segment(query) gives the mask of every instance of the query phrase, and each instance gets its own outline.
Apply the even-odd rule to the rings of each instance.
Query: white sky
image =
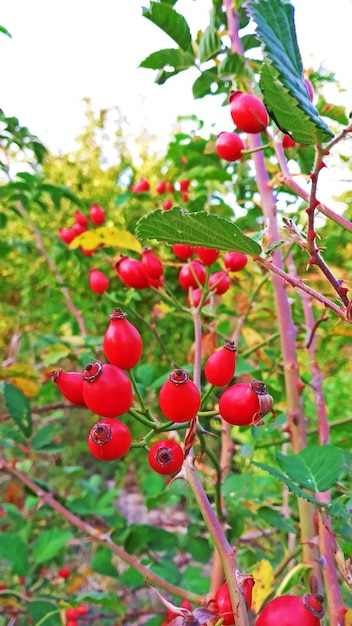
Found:
[[[230,128],[228,112],[221,107],[222,98],[209,97],[194,101],[191,92],[191,86],[198,74],[192,69],[171,79],[163,86],[154,85],[155,71],[138,68],[139,63],[150,53],[161,47],[175,45],[166,35],[141,15],[142,0],[11,0],[1,3],[0,23],[12,33],[12,39],[0,35],[1,91],[0,106],[7,115],[16,115],[22,124],[27,126],[54,150],[72,148],[72,140],[80,131],[83,120],[82,98],[91,96],[94,109],[107,108],[117,104],[136,132],[146,127],[160,137],[168,136],[178,114],[195,114],[214,126],[214,132],[220,132],[226,123]],[[352,102],[352,77],[348,42],[351,36],[352,12],[352,0],[338,0],[339,12],[335,11],[333,29],[331,11],[323,10],[323,0],[292,0],[296,10],[296,27],[304,65],[316,67],[322,62],[337,73],[343,86],[349,89],[349,101]],[[211,0],[179,0],[175,8],[187,17],[193,33],[207,25]]]

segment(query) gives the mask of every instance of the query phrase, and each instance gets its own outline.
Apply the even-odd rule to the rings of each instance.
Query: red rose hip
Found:
[[[131,444],[131,434],[127,426],[120,421],[112,418],[106,418],[96,423],[91,429],[88,436],[88,447],[92,455],[99,460],[108,461],[117,460],[126,454],[130,448]]]
[[[200,407],[201,400],[200,393],[196,385],[190,380],[187,372],[182,369],[172,371],[169,375],[168,379],[162,386],[159,393],[159,406],[161,411],[166,418],[174,422],[181,423],[186,422],[195,417]]]
[[[248,425],[255,425],[259,423],[262,417],[272,410],[272,398],[267,392],[266,386],[262,381],[254,380],[250,383],[237,383],[232,385],[225,390],[221,396],[219,402],[219,412],[221,417],[230,424],[239,426]]]
[[[141,357],[143,348],[142,340],[139,332],[136,327],[127,320],[126,314],[116,307],[110,316],[110,322],[104,336],[103,343],[103,351],[108,361],[112,364],[124,370],[128,370],[134,367],[139,361]]]
[[[129,379],[124,371],[115,365],[109,364],[103,364],[97,361],[88,364],[83,371],[83,397],[88,408],[93,412],[103,417],[115,417],[121,415],[130,409],[132,402],[132,388]]]

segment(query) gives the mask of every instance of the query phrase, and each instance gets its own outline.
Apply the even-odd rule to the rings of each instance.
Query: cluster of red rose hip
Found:
[[[159,181],[156,185],[155,190],[157,194],[161,196],[168,193],[173,194],[178,191],[181,193],[182,198],[183,202],[187,202],[189,195],[189,189],[190,181],[186,179],[182,179],[176,182],[176,187],[168,181]],[[150,191],[150,184],[147,179],[142,178],[138,182],[131,185],[130,191],[134,193],[145,193]],[[163,210],[169,210],[173,207],[173,202],[170,198],[164,199],[164,201],[162,206]]]
[[[230,94],[229,100],[231,117],[239,133],[257,134],[265,131],[269,123],[269,119],[267,111],[262,101],[258,97],[251,93],[245,93],[241,91],[235,91]],[[218,156],[223,159],[230,162],[241,159],[246,148],[243,140],[238,132],[231,132],[223,131],[217,137],[215,146]],[[284,148],[291,148],[297,145],[288,134],[283,135],[282,143]],[[311,82],[306,77],[302,80],[305,83],[310,100],[314,99],[314,90]]]

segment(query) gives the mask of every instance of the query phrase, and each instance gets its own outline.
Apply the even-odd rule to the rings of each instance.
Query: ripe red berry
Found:
[[[182,191],[181,194],[182,194],[182,198],[183,202],[187,202],[189,198],[189,196],[188,192],[184,191]]]
[[[207,381],[214,386],[224,386],[228,384],[234,376],[236,363],[236,351],[237,349],[233,341],[225,342],[224,346],[209,356],[204,367],[204,374]]]
[[[192,257],[196,249],[192,246],[187,244],[174,244],[171,246],[174,253],[177,257],[183,260],[186,260]]]
[[[165,279],[163,275],[156,279],[150,278],[148,276],[148,282],[150,287],[152,287],[156,289],[160,289],[163,285],[165,283]]]
[[[96,250],[95,248],[90,250],[86,249],[82,247],[81,250],[82,254],[86,256],[92,256],[94,255]]]
[[[150,185],[149,183],[146,179],[142,178],[136,183],[131,186],[131,191],[132,191],[136,193],[148,192],[150,189]]]
[[[209,289],[214,293],[218,295],[222,295],[227,292],[231,285],[231,281],[226,271],[220,271],[212,274],[209,278],[208,285]]]
[[[320,626],[320,619],[324,613],[322,605],[323,597],[317,596],[319,610],[313,609],[309,606],[309,598],[315,598],[307,594],[303,596],[286,595],[275,598],[265,605],[255,622],[255,626],[271,626],[278,623],[281,626]]]
[[[59,228],[58,233],[60,238],[63,243],[69,244],[73,241],[76,236],[76,234],[73,230],[66,228]]]
[[[188,290],[190,286],[191,287],[196,288],[205,283],[206,275],[206,270],[204,265],[198,261],[194,260],[186,264],[181,268],[179,272],[178,279],[179,283],[184,290]]]
[[[163,210],[165,210],[166,211],[171,209],[173,205],[172,201],[170,199],[166,199],[163,204]]]
[[[69,568],[65,567],[58,569],[58,574],[61,578],[66,579],[70,577],[71,575],[71,571]]]
[[[142,354],[143,346],[141,336],[136,327],[127,320],[126,314],[116,307],[110,316],[110,322],[103,338],[103,351],[108,361],[112,364],[124,370],[128,370],[134,367],[139,361]]]
[[[193,287],[191,290],[191,296],[188,292],[186,299],[186,302],[188,307],[195,306],[193,307],[198,307],[202,298],[203,294],[203,290],[198,288],[194,289]],[[210,299],[208,298],[204,301],[203,306],[205,306],[210,303]]]
[[[105,221],[105,213],[103,209],[98,205],[97,204],[93,204],[90,208],[89,212],[89,216],[92,222],[96,225],[101,225],[106,222]]]
[[[169,375],[168,379],[162,386],[159,393],[159,406],[161,411],[166,418],[174,422],[181,423],[186,422],[195,417],[200,407],[201,400],[200,393],[196,385],[190,380],[187,372],[182,369],[172,371]]]
[[[175,192],[174,191],[174,188],[173,184],[167,181],[166,184],[166,192],[171,193]]]
[[[166,440],[156,441],[151,447],[148,453],[148,461],[151,468],[156,472],[163,475],[173,474],[181,469],[184,458],[184,454],[180,445],[174,441],[167,439]]]
[[[284,149],[289,149],[294,147],[297,145],[295,141],[287,134],[284,134],[282,141],[282,145]]]
[[[77,606],[76,610],[79,616],[81,616],[85,615],[89,612],[89,608],[85,605],[82,604]]]
[[[18,580],[19,583],[23,585],[26,583],[26,578],[24,577],[19,577]]]
[[[65,612],[66,621],[71,621],[69,620],[76,621],[78,614],[77,608],[67,608]]]
[[[115,365],[109,364],[103,364],[99,362],[91,362],[85,368],[83,372],[83,396],[87,406],[91,411],[103,417],[114,417],[119,416],[126,412],[130,409],[132,402],[132,388],[129,379],[124,371]]]
[[[237,383],[232,385],[225,390],[221,396],[219,402],[219,412],[222,418],[229,423],[237,426],[250,425],[254,425],[258,423],[264,415],[271,411],[272,405],[272,398],[267,392],[266,385],[260,381],[255,380],[250,383]]]
[[[230,162],[238,160],[242,158],[242,152],[245,148],[244,144],[241,138],[237,133],[231,132],[221,132],[217,137],[215,146],[217,154],[220,158]]]
[[[262,101],[254,94],[237,91],[230,95],[231,116],[238,129],[243,132],[252,133],[260,133],[267,127],[269,120],[267,111]]]
[[[209,266],[213,264],[218,258],[220,254],[220,251],[212,248],[208,248],[204,247],[196,246],[196,251],[198,256],[200,260],[204,265]]]
[[[81,212],[77,210],[76,210],[74,214],[74,218],[75,222],[85,227],[88,227],[89,221],[86,215],[85,215]]]
[[[149,286],[149,282],[142,263],[141,261],[122,255],[120,259],[115,266],[117,274],[124,285],[131,288],[140,289],[144,289]]]
[[[88,227],[78,222],[74,222],[72,229],[75,235],[75,237],[80,235],[88,230]]]
[[[216,611],[222,618],[222,624],[225,626],[230,626],[235,624],[235,617],[232,610],[230,595],[227,583],[224,583],[218,590],[214,598]],[[248,611],[251,607],[252,599],[252,588],[254,584],[254,580],[250,577],[248,577],[243,585],[242,592],[244,596]]]
[[[164,181],[159,181],[156,186],[156,190],[157,194],[161,195],[165,193],[166,191],[166,182]]]
[[[153,252],[150,248],[144,248],[142,252],[142,256],[141,260],[143,267],[144,271],[149,278],[160,278],[163,273],[163,266],[161,261]]]
[[[108,461],[116,460],[122,457],[129,451],[131,444],[131,434],[127,426],[119,420],[111,418],[106,418],[95,423],[88,434],[88,447],[92,455],[99,460]]]
[[[89,611],[88,607],[86,605],[82,604],[80,605],[78,605],[75,610],[76,610],[78,616],[86,615]]]
[[[74,620],[70,620],[66,622],[66,626],[78,626],[78,622]]]
[[[81,372],[66,372],[60,368],[60,369],[51,372],[51,380],[56,384],[63,396],[73,404],[80,406],[86,406],[83,396],[83,376]]]
[[[238,271],[242,269],[247,265],[248,259],[247,255],[236,251],[227,252],[224,257],[224,263],[226,268],[230,271]]]
[[[190,181],[186,179],[184,179],[178,181],[179,187],[181,192],[187,192],[190,184]]]
[[[100,294],[104,292],[108,289],[109,285],[109,281],[106,275],[98,270],[93,268],[89,270],[89,286],[95,293]]]

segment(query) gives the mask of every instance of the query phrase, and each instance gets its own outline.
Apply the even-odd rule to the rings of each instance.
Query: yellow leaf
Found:
[[[127,231],[119,229],[115,227],[104,226],[93,230],[89,230],[76,237],[69,246],[70,249],[75,249],[80,246],[87,250],[92,250],[98,247],[105,247],[131,250],[137,252],[141,252],[142,247],[133,234]]]
[[[71,354],[71,350],[69,347],[62,344],[52,344],[41,351],[41,356],[42,360],[45,366],[48,367],[52,365],[55,365],[70,354]]]
[[[262,559],[251,573],[255,580],[255,584],[253,588],[252,603],[253,609],[256,614],[258,613],[263,603],[272,592],[274,588],[274,573],[271,565],[269,561],[265,559]]]
[[[263,339],[259,333],[258,334],[256,330],[253,329],[248,326],[244,326],[241,331],[244,338],[247,346],[251,348],[262,343]]]
[[[32,379],[38,379],[40,376],[39,372],[32,367],[31,365],[22,363],[16,363],[4,368],[0,368],[0,378],[18,377],[24,377]]]
[[[28,398],[32,398],[36,396],[39,390],[39,386],[33,381],[27,378],[19,377],[8,377],[8,381],[16,387],[21,390],[24,395]]]
[[[352,609],[350,608],[349,608],[345,615],[345,626],[352,626]]]

